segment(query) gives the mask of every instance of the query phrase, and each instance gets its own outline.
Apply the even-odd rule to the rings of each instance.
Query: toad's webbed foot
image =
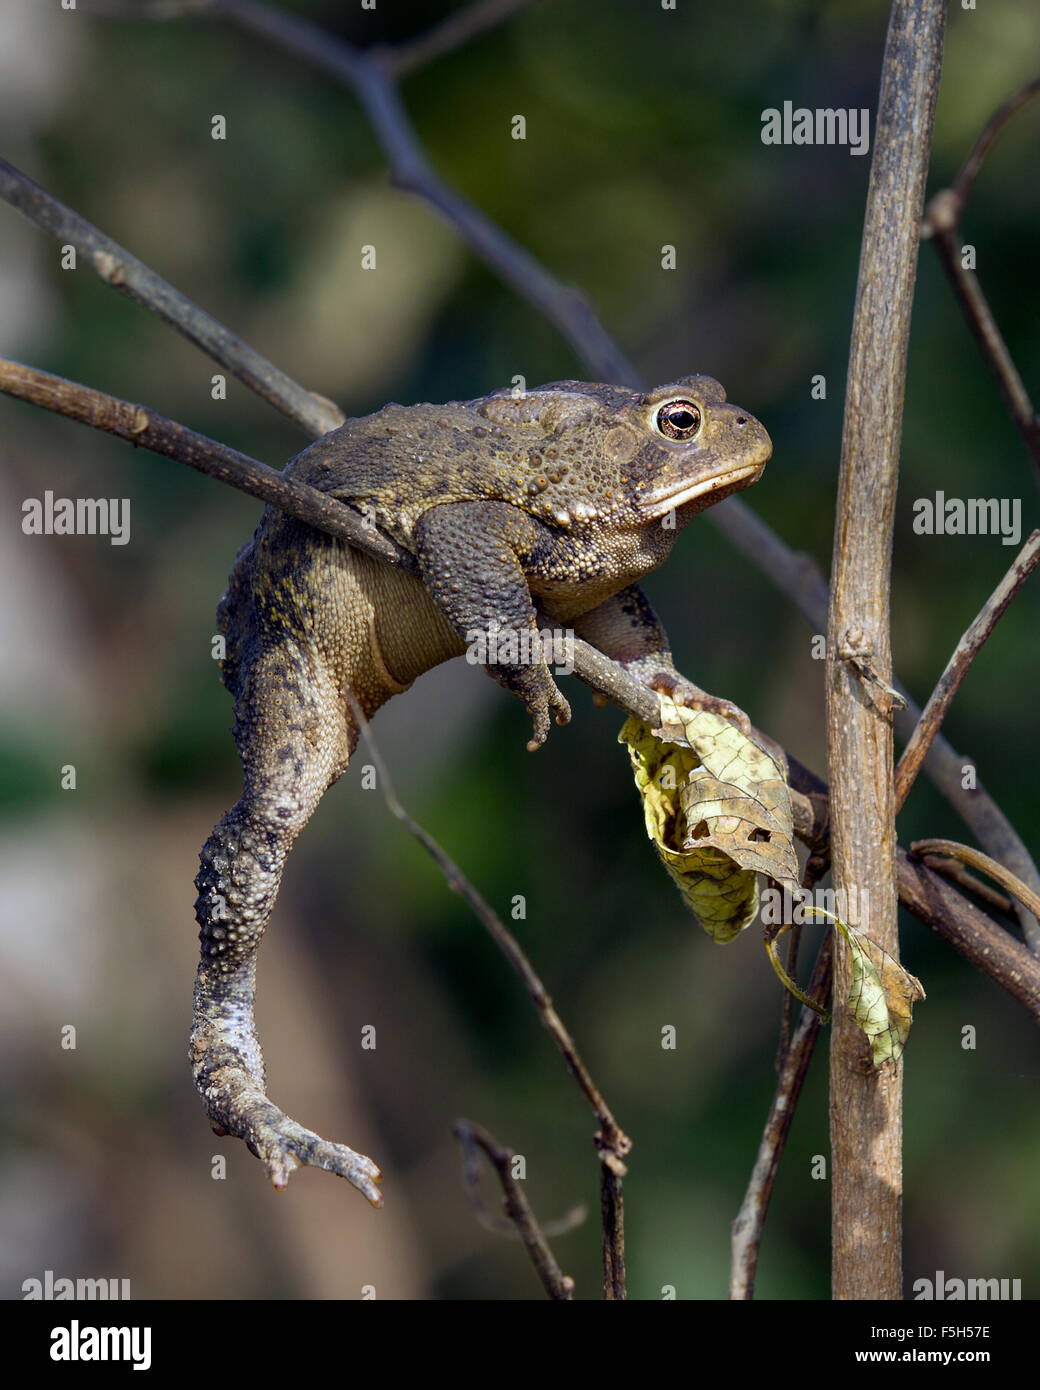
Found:
[[[383,1206],[383,1197],[377,1186],[382,1180],[382,1173],[372,1160],[343,1144],[325,1140],[289,1117],[262,1094],[241,1098],[234,1108],[241,1117],[241,1125],[234,1131],[228,1131],[221,1125],[214,1127],[217,1133],[233,1133],[245,1141],[251,1152],[263,1162],[273,1186],[280,1192],[286,1188],[291,1173],[301,1166],[314,1166],[343,1177],[354,1186],[376,1207]]]
[[[677,704],[693,710],[701,710],[717,714],[735,724],[746,737],[751,735],[753,726],[747,714],[731,701],[709,694],[682,675],[673,671],[661,671],[652,674],[647,683],[657,692],[666,694]]]
[[[262,1162],[275,1189],[284,1191],[291,1173],[301,1166],[314,1166],[344,1177],[378,1208],[384,1203],[378,1186],[382,1173],[372,1160],[343,1144],[327,1141],[290,1118],[266,1096],[262,1057],[252,1017],[252,969],[225,978],[201,965],[196,987],[196,1006],[190,1049],[193,1076],[216,1134],[240,1137]]]

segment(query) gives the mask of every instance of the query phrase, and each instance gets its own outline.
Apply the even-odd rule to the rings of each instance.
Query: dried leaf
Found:
[[[786,771],[769,752],[718,714],[681,708],[662,695],[662,728],[652,730],[638,720],[628,719],[618,739],[629,747],[637,788],[642,796],[647,831],[670,875],[705,931],[718,943],[730,942],[755,919],[758,909],[757,871],[797,889],[798,881]]]
[[[846,1004],[858,1025],[870,1039],[875,1067],[879,1067],[886,1061],[899,1059],[912,1024],[912,1005],[927,997],[919,981],[911,975],[872,938],[839,922],[838,925],[849,944],[852,955],[852,979]]]

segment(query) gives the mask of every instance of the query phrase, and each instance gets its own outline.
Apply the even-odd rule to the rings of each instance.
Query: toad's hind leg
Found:
[[[217,824],[201,852],[196,913],[200,926],[201,958],[197,973],[190,1055],[194,1079],[216,1132],[238,1135],[264,1164],[276,1189],[284,1188],[292,1171],[303,1164],[324,1168],[346,1178],[376,1206],[382,1205],[379,1170],[371,1160],[343,1145],[327,1141],[289,1118],[266,1095],[264,1062],[254,1020],[256,954],[275,901],[286,855],[325,791],[344,769],[358,735],[327,670],[315,668],[315,657],[286,638],[261,654],[245,675],[237,704],[235,732],[243,765],[243,797]]]

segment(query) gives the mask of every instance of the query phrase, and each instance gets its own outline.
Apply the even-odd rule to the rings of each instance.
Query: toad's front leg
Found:
[[[553,713],[560,725],[570,721],[571,707],[553,680],[539,635],[537,619],[524,567],[544,536],[534,521],[509,504],[493,502],[468,502],[431,507],[416,526],[416,553],[427,590],[456,633],[476,655],[489,675],[523,701],[533,720],[533,734],[527,748],[533,752],[546,741]]]
[[[201,957],[196,980],[190,1056],[194,1079],[216,1132],[239,1136],[265,1165],[274,1187],[281,1190],[296,1167],[309,1164],[344,1176],[376,1206],[382,1206],[379,1169],[370,1159],[341,1144],[329,1142],[292,1120],[267,1097],[264,1064],[254,1019],[256,954],[275,902],[286,855],[326,789],[344,769],[356,736],[329,675],[314,669],[313,657],[286,641],[265,652],[248,673],[236,709],[236,734],[245,774],[242,798],[220,821],[201,851],[196,915],[200,925]]]

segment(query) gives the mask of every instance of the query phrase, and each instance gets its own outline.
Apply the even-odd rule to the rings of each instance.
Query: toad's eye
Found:
[[[702,422],[702,414],[700,408],[691,401],[682,399],[668,401],[658,409],[654,417],[654,423],[659,432],[667,438],[680,441],[690,440],[698,433]]]

